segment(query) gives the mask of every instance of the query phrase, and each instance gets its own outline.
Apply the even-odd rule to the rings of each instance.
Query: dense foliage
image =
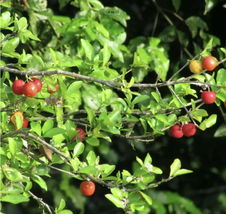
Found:
[[[19,213],[21,209],[31,213],[54,213],[61,214],[80,213],[112,213],[121,213],[192,213],[196,214],[204,212],[189,199],[173,191],[157,190],[160,186],[177,179],[179,175],[189,176],[197,166],[186,164],[190,168],[185,170],[183,161],[178,157],[167,158],[167,167],[159,167],[161,140],[190,143],[195,135],[205,135],[216,123],[220,123],[213,136],[217,138],[226,137],[226,117],[224,105],[226,98],[226,49],[220,38],[208,32],[208,24],[199,15],[184,17],[180,12],[181,0],[172,0],[170,9],[165,9],[154,0],[148,2],[154,6],[154,18],[150,35],[131,38],[127,33],[127,24],[131,17],[123,10],[115,6],[104,6],[104,1],[94,0],[59,0],[57,7],[46,0],[32,0],[14,1],[6,0],[0,2],[1,9],[0,24],[1,31],[0,35],[1,55],[0,65],[1,75],[1,99],[0,103],[1,121],[1,175],[0,188],[3,213]],[[217,5],[217,1],[205,0],[203,16],[207,15]],[[226,194],[220,195],[222,203],[218,209],[219,213],[226,209]],[[214,105],[220,113],[211,111]],[[79,185],[82,181],[92,186]]]

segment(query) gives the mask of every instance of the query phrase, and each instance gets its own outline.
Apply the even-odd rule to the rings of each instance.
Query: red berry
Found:
[[[86,196],[90,196],[94,194],[95,190],[95,183],[91,181],[83,181],[80,185],[80,190],[82,194]]]
[[[206,56],[208,57],[204,57],[202,61],[202,65],[203,69],[205,69],[209,71],[213,71],[217,66],[218,65],[218,61],[215,57],[211,56]]]
[[[184,135],[184,136],[188,137],[193,136],[195,135],[197,130],[195,125],[192,123],[186,123],[188,124],[184,124],[182,127],[182,131]]]
[[[37,88],[38,92],[42,89],[42,81],[40,79],[36,78],[31,78],[31,82],[35,83]]]
[[[59,84],[55,84],[55,90],[48,89],[47,91],[51,94],[54,93],[59,90]]]
[[[73,137],[72,139],[74,140],[83,141],[86,137],[86,132],[81,128],[76,128],[76,133],[78,133],[74,136]]]
[[[26,83],[25,84],[23,90],[24,95],[28,97],[32,97],[36,95],[38,91],[37,88],[36,84],[34,82],[30,81]]]
[[[201,95],[201,97],[202,101],[206,104],[213,104],[216,100],[216,96],[215,92],[211,91],[203,91]]]
[[[13,83],[12,87],[12,91],[16,94],[18,95],[22,95],[23,93],[23,88],[25,84],[26,83],[22,80],[15,80]]]
[[[28,126],[29,121],[28,121],[26,117],[23,117],[23,124],[22,128],[27,128]]]
[[[173,125],[170,129],[170,135],[175,138],[182,138],[183,136],[183,134],[181,126],[176,124],[177,125]]]

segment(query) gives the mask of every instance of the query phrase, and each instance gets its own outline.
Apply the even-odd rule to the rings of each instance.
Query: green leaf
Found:
[[[205,8],[204,15],[205,15],[211,10],[215,7],[213,6],[216,6],[218,2],[218,0],[205,0]]]
[[[178,169],[180,170],[176,171],[177,172],[173,175],[174,177],[177,176],[185,174],[192,173],[193,171],[192,170],[184,169]]]
[[[175,175],[178,170],[180,170],[181,166],[181,161],[179,159],[175,159],[171,165],[170,168],[170,177],[176,176]]]
[[[41,130],[41,124],[38,122],[31,122],[30,124],[32,131],[33,131],[40,136],[41,136],[41,132],[42,128]]]
[[[14,204],[18,204],[20,203],[27,202],[29,201],[29,197],[27,196],[25,196],[21,194],[9,194],[5,196],[1,196],[0,199],[0,201],[6,202]]]
[[[61,210],[55,214],[73,214],[73,212],[67,209],[63,210]]]
[[[57,211],[63,210],[65,208],[66,204],[65,200],[63,199],[62,198],[57,209]]]
[[[152,159],[149,153],[148,153],[145,158],[144,161],[144,165],[146,166],[151,164],[152,163]]]
[[[219,127],[218,128],[215,132],[214,135],[214,137],[225,137],[226,135],[226,125],[224,124]]]
[[[205,129],[209,128],[215,124],[217,120],[217,114],[212,114],[212,115],[208,117],[210,118],[205,119],[199,126],[200,129],[204,131]]]
[[[86,57],[90,60],[92,60],[94,52],[94,50],[92,46],[89,42],[88,40],[81,39],[81,43],[83,48],[85,52]]]
[[[151,206],[152,204],[152,199],[146,194],[140,191],[139,192],[142,196],[145,201]]]
[[[125,206],[122,200],[118,199],[119,198],[111,194],[106,194],[105,197],[113,203],[116,207],[124,209],[122,208],[125,208]]]
[[[86,142],[92,146],[99,146],[100,142],[98,138],[92,137],[88,137],[90,138],[86,138]]]
[[[126,14],[127,13],[119,8],[115,7],[106,7],[98,11],[101,13],[101,14],[111,18],[119,22],[124,26],[126,26],[127,25],[126,20],[130,19],[130,17]]]
[[[72,168],[73,166],[74,171],[77,171],[79,167],[80,163],[79,159],[77,157],[73,157],[72,161],[71,159],[70,161]]]
[[[97,176],[99,173],[99,172],[95,166],[87,166],[82,168],[77,172],[82,173],[89,175]]]
[[[20,31],[25,31],[23,30],[27,29],[28,23],[27,24],[27,19],[24,17],[23,17],[19,19],[17,23],[18,29]]]
[[[176,11],[178,11],[180,7],[181,3],[181,0],[172,0],[173,5]]]
[[[0,29],[2,29],[7,28],[10,23],[11,19],[11,15],[10,12],[6,11],[7,12],[3,12],[0,17]]]
[[[103,55],[103,66],[107,64],[109,62],[111,55],[111,51],[109,49],[107,44],[104,44],[103,53],[102,51]]]
[[[78,142],[75,146],[73,152],[73,157],[76,157],[83,153],[84,149],[85,149],[85,145],[81,142]]]
[[[53,128],[49,130],[48,130],[44,133],[44,137],[48,137],[51,138],[56,135],[61,134],[63,134],[67,131],[65,129],[59,128]]]
[[[195,37],[197,34],[199,29],[204,30],[208,30],[208,26],[207,26],[206,22],[204,22],[200,17],[194,16],[190,16],[192,17],[187,18],[185,21],[190,30],[192,34],[192,37]]]
[[[47,185],[44,179],[43,179],[39,176],[38,175],[34,175],[31,177],[33,181],[39,185],[40,187],[46,191],[47,191]]]
[[[8,180],[17,182],[18,181],[22,181],[23,179],[23,175],[16,169],[15,168],[3,167],[2,170],[3,168],[3,172],[6,177]]]
[[[96,165],[96,160],[97,158],[94,152],[92,151],[90,151],[86,157],[86,159],[89,165]]]
[[[204,109],[198,109],[196,110],[195,110],[191,112],[191,116],[198,121],[201,122],[203,117],[204,117],[208,116],[208,112]]]
[[[217,85],[222,86],[222,85],[226,85],[226,69],[222,68],[218,70],[217,73],[216,79]]]
[[[22,146],[23,146],[23,142],[20,140],[16,138],[8,138],[9,146],[9,150],[12,155],[15,156],[16,153],[21,150]]]
[[[151,98],[147,95],[139,95],[137,96],[136,96],[132,102],[133,105],[135,105],[135,104],[143,102]]]
[[[54,121],[52,120],[46,120],[42,128],[42,133],[46,133],[48,130],[52,129],[54,125]]]
[[[124,195],[122,190],[121,190],[118,188],[111,188],[111,193],[116,197],[121,200],[122,200]]]
[[[103,164],[102,164],[98,166],[101,172],[103,178],[104,177],[109,176],[115,169],[115,165]]]

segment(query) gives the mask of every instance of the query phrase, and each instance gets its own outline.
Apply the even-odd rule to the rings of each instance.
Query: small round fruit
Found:
[[[208,57],[204,57],[202,61],[202,68],[208,70],[208,71],[212,71],[217,67],[218,63],[218,61],[215,57],[211,56],[206,56]]]
[[[203,102],[203,103],[208,104],[213,104],[216,100],[216,96],[215,92],[211,91],[203,91],[201,94],[201,98]]]
[[[29,122],[26,117],[23,117],[23,124],[22,128],[27,128],[29,123]]]
[[[30,81],[26,83],[25,83],[23,91],[24,95],[28,97],[32,97],[36,95],[38,91],[37,87],[35,83],[31,81]]]
[[[81,128],[76,128],[76,133],[75,137],[74,135],[72,139],[74,140],[83,141],[84,141],[84,140],[86,137],[86,132]]]
[[[174,137],[175,138],[182,138],[183,136],[182,127],[181,126],[176,124],[177,125],[173,125],[170,129],[170,136]]]
[[[184,136],[189,137],[190,137],[195,135],[197,130],[195,125],[192,123],[186,123],[188,124],[184,124],[182,127],[182,131],[184,135]]]
[[[224,107],[226,108],[226,100],[224,103]]]
[[[189,68],[191,72],[195,74],[199,74],[203,71],[202,64],[200,61],[196,60],[191,60],[189,64]]]
[[[31,78],[31,82],[35,83],[37,88],[38,92],[42,89],[42,81],[40,79],[36,78]]]
[[[15,80],[12,85],[12,90],[15,94],[20,95],[24,94],[23,93],[23,88],[25,84],[26,83],[22,80]]]
[[[54,93],[59,90],[59,84],[55,84],[55,90],[50,89],[46,90],[51,94]]]
[[[91,181],[83,181],[80,185],[80,190],[82,194],[86,196],[90,196],[94,194],[95,190],[95,183]]]

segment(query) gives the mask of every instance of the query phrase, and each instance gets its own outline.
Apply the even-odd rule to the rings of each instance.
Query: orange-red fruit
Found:
[[[28,97],[32,97],[36,95],[38,91],[37,87],[35,83],[31,81],[30,81],[26,83],[25,84],[23,90],[24,95]]]
[[[208,57],[204,57],[202,61],[202,65],[203,69],[205,69],[209,71],[213,71],[217,66],[218,65],[218,61],[215,57],[211,56],[206,56]]]
[[[91,181],[83,181],[80,185],[80,190],[82,194],[86,196],[90,196],[94,194],[95,190],[95,183]]]
[[[199,74],[203,71],[202,64],[200,61],[196,60],[191,60],[189,64],[189,68],[191,72],[195,74]]]
[[[51,94],[54,93],[59,90],[59,84],[55,84],[55,90],[48,89],[47,91]]]
[[[184,136],[189,137],[190,137],[195,135],[197,130],[195,125],[192,123],[186,123],[188,124],[184,124],[182,127],[182,131],[184,135]]]
[[[213,104],[216,100],[216,96],[215,92],[211,91],[203,91],[201,95],[201,97],[202,101],[206,104]]]
[[[31,78],[31,82],[35,83],[37,88],[38,92],[42,89],[42,81],[40,79],[36,78]]]
[[[173,125],[170,129],[170,136],[174,137],[175,138],[182,138],[183,136],[182,127],[181,126],[176,124],[177,125]]]
[[[23,88],[25,84],[26,83],[22,80],[15,80],[12,85],[12,90],[15,94],[20,95],[24,94],[23,93]]]
[[[23,117],[23,124],[22,128],[27,128],[29,123],[29,122],[26,117]]]
[[[86,132],[81,128],[76,128],[77,135],[76,133],[75,137],[74,135],[72,139],[74,140],[83,141],[86,137]]]

